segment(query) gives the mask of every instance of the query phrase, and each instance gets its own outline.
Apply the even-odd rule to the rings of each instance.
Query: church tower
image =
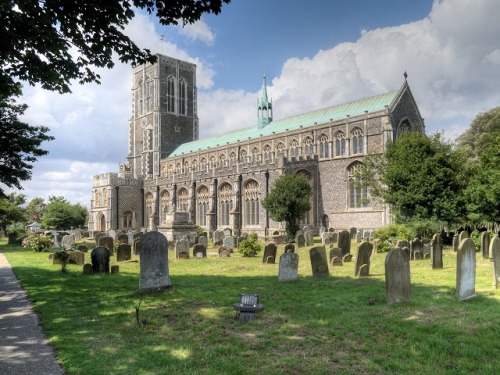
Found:
[[[199,135],[197,109],[196,67],[197,65],[158,54],[156,63],[141,65],[133,69],[132,102],[132,113],[129,123],[129,146],[127,160],[127,166],[129,177],[150,179],[160,174],[160,160],[166,157],[178,146],[184,143],[197,140]]]
[[[263,79],[263,83],[261,93],[261,98],[257,100],[258,108],[258,128],[261,129],[267,125],[272,121],[272,100],[270,101],[268,100],[267,91],[266,78],[264,75]]]

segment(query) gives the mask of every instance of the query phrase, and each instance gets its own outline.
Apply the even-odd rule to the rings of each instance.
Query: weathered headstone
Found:
[[[92,264],[86,263],[88,264],[84,264],[83,269],[83,274],[90,275],[94,274],[93,273],[93,269]]]
[[[304,237],[306,246],[314,246],[314,241],[313,234],[311,230],[306,230],[308,231],[304,231]]]
[[[341,266],[343,265],[342,256],[342,249],[338,248],[339,247],[335,247],[330,250],[329,257],[330,264],[334,266]]]
[[[109,231],[108,229],[107,235],[113,239],[114,241],[116,238],[116,231],[114,229],[110,229]]]
[[[456,297],[458,301],[462,301],[471,298],[475,296],[475,287],[476,265],[476,256],[474,242],[469,238],[465,238],[460,243],[457,255],[456,284]]]
[[[322,241],[322,245],[325,246],[329,246],[331,241],[330,240],[330,236],[328,232],[324,232],[321,236]]]
[[[75,243],[75,239],[74,235],[64,235],[66,236],[62,237],[61,243],[61,247],[64,249],[71,249],[74,243]]]
[[[93,271],[93,274],[102,273],[110,273],[110,254],[109,250],[105,247],[100,246],[93,249],[91,253],[91,259]]]
[[[349,232],[347,231],[343,231],[339,233],[338,240],[338,247],[342,249],[342,252],[343,256],[350,253],[351,245],[351,236]]]
[[[453,243],[452,241],[453,251],[456,252],[458,251],[459,241],[459,235],[457,234],[456,233],[453,237]]]
[[[386,257],[385,262],[386,299],[388,304],[395,304],[412,300],[411,299],[411,290],[410,267],[409,259],[406,253],[400,248],[394,248],[389,251]]]
[[[110,253],[110,255],[113,255],[114,253],[114,241],[112,237],[108,236],[106,236],[99,238],[98,245],[98,246],[102,247],[106,247]]]
[[[176,259],[180,259],[189,258],[189,243],[187,239],[181,239],[176,241],[175,245],[175,249]]]
[[[349,254],[344,254],[342,257],[342,262],[345,263],[350,262],[352,261],[352,257],[353,257],[351,253],[347,253]]]
[[[299,255],[292,252],[287,252],[280,256],[279,264],[279,268],[278,281],[283,282],[289,281],[293,281],[297,280],[298,275]]]
[[[168,243],[167,238],[161,233],[154,230],[143,235],[139,244],[138,242],[140,258],[140,271],[139,292],[143,293],[144,292],[157,291],[172,288],[172,287],[169,275],[168,256]]]
[[[139,245],[138,245],[141,239],[142,238],[134,238],[133,241],[133,251],[135,255],[139,255]]]
[[[305,238],[304,234],[300,233],[295,237],[295,243],[297,244],[297,248],[301,248],[306,246]]]
[[[485,231],[481,233],[481,252],[483,259],[489,259],[489,253],[490,237],[490,233],[486,231]]]
[[[129,238],[128,234],[122,233],[118,235],[117,238],[118,243],[125,244],[129,244]]]
[[[205,246],[205,249],[208,245],[208,240],[206,236],[199,236],[198,239],[198,244]]]
[[[129,260],[131,259],[131,246],[127,244],[120,244],[117,249],[117,262]]]
[[[205,258],[207,257],[207,253],[206,246],[202,244],[195,244],[193,248],[193,257],[198,258]]]
[[[275,264],[276,257],[277,253],[277,246],[274,244],[269,244],[265,246],[264,251],[263,259],[263,263],[270,264]]]
[[[366,241],[370,241],[371,237],[371,231],[364,231],[363,236],[363,240]]]
[[[77,229],[73,231],[73,233],[75,241],[81,241],[82,237],[82,231],[78,229]]]
[[[224,232],[219,230],[217,230],[213,232],[212,238],[213,242],[213,246],[220,246],[222,245],[222,241],[224,237]]]
[[[68,263],[69,264],[84,265],[84,253],[79,251],[68,251],[69,254]]]
[[[415,238],[409,242],[410,255],[409,260],[416,259],[422,259],[423,257],[423,242],[421,239]],[[418,253],[418,258],[414,258],[416,257],[415,253]]]
[[[290,252],[295,253],[295,245],[293,243],[290,243],[286,244],[284,249],[284,253]]]
[[[490,243],[489,252],[489,256],[491,260],[492,266],[492,270],[493,282],[492,284],[495,289],[498,289],[500,285],[500,239],[497,235],[491,239]]]
[[[328,276],[329,274],[328,264],[326,255],[326,251],[324,247],[312,247],[309,252],[312,269],[313,276],[316,277]]]
[[[460,245],[464,239],[469,238],[470,238],[469,233],[469,232],[465,230],[459,233],[459,247]]]
[[[230,257],[230,255],[232,251],[232,249],[226,246],[221,246],[219,249],[219,257]]]
[[[361,229],[359,229],[356,234],[355,239],[356,237],[356,243],[361,243],[363,239],[363,230]]]
[[[432,238],[431,247],[431,264],[433,269],[442,269],[443,267],[443,256],[442,251],[443,247],[440,234],[434,234]]]
[[[361,277],[365,276],[369,276],[370,260],[373,250],[373,245],[368,242],[363,242],[358,249],[358,253],[356,258],[355,271],[355,276]]]
[[[223,231],[224,236],[232,236],[232,230],[229,228],[225,228]]]
[[[349,231],[350,238],[353,239],[354,239],[357,232],[357,228],[353,227],[351,227]]]
[[[422,250],[423,248],[422,256],[423,254],[423,259],[426,259],[431,258],[431,244],[426,242],[424,242],[423,245]]]
[[[228,236],[224,238],[222,243],[224,247],[225,246],[232,248],[230,249],[234,249],[237,247],[236,242],[236,237],[230,236]]]

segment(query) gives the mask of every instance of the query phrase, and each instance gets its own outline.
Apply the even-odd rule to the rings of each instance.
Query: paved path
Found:
[[[29,374],[46,375],[60,375],[64,374],[56,359],[53,348],[49,345],[40,327],[37,315],[33,311],[31,303],[27,298],[12,270],[10,265],[4,254],[0,253],[0,375],[25,375]]]

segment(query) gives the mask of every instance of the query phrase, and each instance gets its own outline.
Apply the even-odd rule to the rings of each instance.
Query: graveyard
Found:
[[[456,293],[457,254],[452,247],[444,246],[441,268],[433,269],[430,257],[409,260],[411,300],[401,303],[389,304],[386,297],[385,263],[388,253],[374,253],[369,256],[369,269],[357,262],[373,249],[366,244],[351,240],[352,260],[314,268],[310,258],[323,258],[321,238],[314,237],[314,245],[295,248],[295,256],[289,260],[297,266],[297,278],[281,278],[279,257],[285,252],[285,244],[277,244],[276,260],[270,263],[264,249],[254,257],[244,257],[236,250],[228,256],[219,256],[218,249],[209,240],[206,257],[196,256],[191,246],[188,258],[176,256],[175,250],[168,250],[169,288],[155,293],[137,294],[142,278],[139,256],[134,253],[118,261],[117,251],[109,258],[109,267],[118,266],[119,272],[84,274],[81,265],[68,264],[66,273],[61,273],[61,267],[48,258],[50,252],[35,252],[0,240],[0,249],[7,257],[41,319],[41,324],[67,374],[259,374],[378,374],[393,373],[440,374],[499,373],[500,292],[492,286],[491,262],[475,252],[475,297],[458,302]],[[240,294],[258,294],[263,308],[254,319],[246,322],[237,319],[234,305],[240,301]],[[90,263],[91,251],[96,245],[90,237],[77,241],[90,249],[84,255],[86,263]],[[331,249],[326,245],[326,258]]]

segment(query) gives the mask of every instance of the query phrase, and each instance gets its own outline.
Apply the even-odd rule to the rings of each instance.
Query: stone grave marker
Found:
[[[410,267],[409,259],[406,253],[400,248],[393,248],[388,252],[385,261],[386,300],[388,304],[395,304],[405,302],[411,300],[411,290]]]
[[[71,249],[73,244],[75,243],[75,239],[74,235],[64,235],[66,236],[62,237],[61,243],[61,247],[64,249]]]
[[[409,259],[411,259],[410,256],[410,249],[408,247],[404,247],[402,250],[406,253]]]
[[[78,229],[77,229],[73,231],[73,233],[75,241],[81,241],[82,237],[82,231]]]
[[[476,296],[475,295],[476,260],[475,247],[473,241],[469,238],[465,238],[460,243],[457,255],[456,284],[456,298],[459,302]]]
[[[206,236],[199,236],[198,239],[198,244],[205,246],[205,249],[208,245],[208,240]]]
[[[416,259],[422,259],[423,257],[423,242],[420,238],[415,238],[409,242],[410,255],[409,260]],[[418,253],[418,258],[415,258],[415,253]]]
[[[355,239],[356,237],[356,243],[361,243],[363,239],[363,230],[361,229],[359,229],[356,234]]]
[[[313,234],[311,230],[306,230],[308,231],[304,231],[304,237],[306,246],[314,246],[314,241]]]
[[[141,293],[162,290],[172,288],[172,286],[169,274],[168,255],[168,243],[167,238],[161,233],[154,230],[143,235],[139,244],[138,242],[140,258],[140,271],[139,292]]]
[[[490,243],[489,252],[489,256],[491,260],[492,266],[492,273],[493,281],[492,286],[496,289],[498,289],[500,285],[500,239],[497,235],[491,239]]]
[[[364,231],[363,236],[363,240],[366,241],[370,241],[371,237],[371,231]]]
[[[426,259],[431,258],[431,244],[427,242],[424,242],[423,245],[423,259]]]
[[[205,245],[201,244],[195,244],[193,248],[193,257],[198,258],[206,258],[207,256],[207,250]]]
[[[490,233],[486,231],[485,231],[481,233],[481,252],[483,259],[489,259],[489,248],[491,237],[490,238]]]
[[[335,247],[331,249],[329,255],[330,264],[334,266],[341,266],[343,265],[342,256],[342,249],[338,248],[339,247]]]
[[[295,253],[295,245],[292,243],[287,243],[284,248],[284,253],[291,252],[291,253]]]
[[[299,258],[298,254],[291,252],[286,252],[280,256],[279,265],[278,281],[281,282],[295,281],[298,277],[298,272]]]
[[[138,245],[141,239],[142,238],[136,238],[134,239],[133,240],[133,251],[135,255],[139,255],[139,247]]]
[[[212,236],[213,242],[213,246],[222,246],[222,241],[224,237],[224,232],[222,231],[217,230],[215,231],[214,231]]]
[[[459,235],[457,234],[456,233],[453,237],[452,243],[453,251],[456,252],[458,251],[459,241]]]
[[[369,276],[370,260],[373,250],[373,244],[367,242],[363,242],[358,249],[358,253],[356,258],[355,271],[355,276],[360,277]]]
[[[127,244],[120,244],[117,249],[117,262],[126,261],[131,259],[131,246]]]
[[[236,237],[230,236],[228,236],[223,239],[222,244],[224,246],[231,247],[229,248],[234,249],[237,247],[236,244]]]
[[[434,234],[432,238],[431,245],[431,264],[433,269],[442,269],[443,267],[443,258],[442,253],[443,247],[442,243],[441,236],[440,234]]]
[[[110,229],[109,231],[108,229],[107,235],[113,239],[114,241],[116,238],[116,231],[112,229]]]
[[[312,269],[313,276],[316,277],[328,276],[329,272],[328,265],[325,248],[321,246],[322,247],[315,247],[311,248],[309,252]]]
[[[118,235],[117,238],[118,243],[125,244],[129,244],[129,238],[128,234],[122,233]]]
[[[464,239],[468,238],[470,237],[468,231],[465,230],[459,233],[459,247],[460,245]]]
[[[322,245],[325,246],[329,246],[330,244],[330,236],[329,232],[324,232],[321,236],[322,241]]]
[[[339,233],[338,240],[338,247],[342,249],[342,254],[343,256],[350,253],[351,245],[351,236],[349,232],[347,231],[343,231]]]
[[[355,227],[351,227],[349,231],[350,238],[353,239],[355,238],[357,232],[357,228]]]
[[[352,257],[353,257],[351,253],[347,253],[349,254],[344,254],[342,257],[342,262],[345,263],[350,262],[352,261]]]
[[[84,265],[84,253],[80,251],[68,251],[69,255],[68,262],[68,264]]]
[[[301,248],[306,246],[305,238],[304,234],[300,233],[296,235],[295,240],[296,245],[297,243],[297,248]]]
[[[188,240],[183,238],[184,239],[177,240],[175,244],[175,249],[176,259],[182,259],[189,258],[189,242]]]
[[[113,255],[114,253],[114,241],[112,237],[108,236],[106,236],[99,238],[98,245],[98,246],[102,247],[106,247],[110,253],[110,255]]]
[[[265,246],[264,251],[263,259],[263,263],[270,264],[275,264],[276,257],[277,253],[277,246],[274,244],[269,244]]]
[[[82,273],[86,275],[92,275],[93,273],[93,269],[92,264],[87,263],[85,264],[84,264]]]
[[[109,250],[105,247],[100,246],[93,249],[91,253],[91,260],[92,264],[93,274],[102,273],[110,273],[110,254]]]
[[[224,236],[232,236],[232,230],[230,228],[226,228],[223,230]]]
[[[226,246],[221,246],[219,249],[219,257],[230,257],[230,255],[232,251],[232,249]]]

